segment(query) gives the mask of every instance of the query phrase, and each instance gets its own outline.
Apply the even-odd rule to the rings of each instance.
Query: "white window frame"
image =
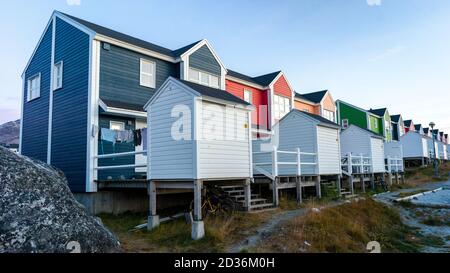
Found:
[[[33,76],[29,77],[27,83],[27,102],[29,102],[36,99],[40,97],[41,78],[41,73],[38,73]],[[31,86],[32,81],[36,78],[39,80],[37,80],[38,84],[37,93],[34,97],[31,97],[32,93]]]
[[[323,114],[325,118],[333,122],[337,121],[336,120],[335,116],[335,112],[333,111],[328,110],[324,109],[323,110]]]
[[[349,126],[349,119],[342,119],[342,127],[343,129],[347,129]]]
[[[53,71],[53,78],[54,76],[53,83],[54,87],[53,88],[54,91],[62,88],[63,86],[63,77],[64,73],[63,71],[64,67],[63,65],[63,61],[61,61],[59,62],[54,64]],[[61,67],[60,71],[60,75],[58,75],[57,70],[58,72],[57,67],[59,66]]]
[[[156,86],[156,62],[151,60],[141,58],[140,61],[140,85],[149,88],[155,88]],[[143,64],[145,63],[150,64],[152,68],[152,72],[150,73],[144,72],[143,69]],[[144,82],[143,80],[143,76],[147,76],[151,77],[151,82],[149,83]]]
[[[244,90],[244,101],[249,102],[247,103],[253,104],[253,94],[251,90],[245,89]],[[247,101],[246,99],[246,93],[249,96]]]
[[[110,126],[109,128],[110,130],[123,131],[125,130],[125,122],[117,121],[110,121]],[[121,128],[120,130],[114,129],[111,128],[115,125],[118,126]]]
[[[195,68],[189,67],[188,76],[189,81],[206,86],[214,88],[220,89],[220,76],[209,73]],[[218,79],[217,82],[218,85],[212,85],[212,77],[214,77]],[[191,77],[192,72],[197,73],[198,75],[198,80]],[[206,75],[207,82],[208,83],[206,83],[202,81],[202,77],[205,77]]]
[[[278,95],[274,95],[273,110],[274,108],[274,116],[275,120],[280,120],[287,114],[288,114],[292,106],[291,105],[291,100],[290,98]]]

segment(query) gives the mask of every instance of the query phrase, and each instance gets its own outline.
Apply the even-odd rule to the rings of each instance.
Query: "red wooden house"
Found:
[[[408,131],[413,131],[414,133],[415,129],[415,126],[412,120],[405,120],[404,123],[405,129],[405,133],[410,132]]]
[[[256,77],[251,77],[228,69],[226,80],[226,90],[231,93],[241,98],[254,105],[255,109],[253,113],[253,128],[254,133],[266,133],[271,130],[273,125],[292,109],[294,96],[294,91],[288,81],[284,73],[280,71]]]

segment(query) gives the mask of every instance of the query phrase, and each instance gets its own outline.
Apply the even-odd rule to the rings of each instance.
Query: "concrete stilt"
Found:
[[[395,181],[398,186],[399,182],[399,173],[397,173],[399,172],[395,173]]]
[[[388,176],[388,183],[391,187],[393,183],[393,180],[392,182],[393,178],[392,173],[389,173]]]
[[[156,213],[156,182],[154,181],[150,181],[147,189],[149,197],[149,213],[147,225],[147,230],[151,230],[159,226],[160,222],[159,221],[159,217]]]
[[[298,204],[302,203],[302,191],[301,180],[301,176],[297,176],[296,183],[296,188],[297,202]]]
[[[405,173],[401,174],[400,178],[401,176],[401,183],[404,184],[405,184],[405,175],[404,174]]]
[[[245,193],[245,206],[244,204],[245,209],[247,212],[251,210],[251,183],[250,179],[248,179],[246,180],[245,181],[244,189]]]
[[[193,218],[191,235],[193,240],[198,240],[204,237],[205,235],[204,224],[202,220],[201,204],[202,194],[203,181],[201,180],[195,180],[194,183],[194,203]]]
[[[279,179],[277,176],[273,181],[273,200],[274,206],[278,207],[279,205],[279,196],[278,185]]]
[[[317,196],[319,199],[322,198],[321,187],[321,176],[319,176],[321,175],[317,176],[316,181],[316,192]]]

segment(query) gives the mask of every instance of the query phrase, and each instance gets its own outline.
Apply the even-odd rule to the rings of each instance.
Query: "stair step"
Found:
[[[244,188],[244,186],[238,185],[234,186],[223,186],[219,187],[222,188],[224,190],[238,188],[242,188],[240,189]]]
[[[273,204],[271,203],[266,203],[264,204],[253,205],[249,208],[252,210],[264,209],[265,208],[273,207]]]
[[[349,195],[352,193],[349,191],[345,191],[340,193],[343,195]]]
[[[355,194],[351,195],[353,194],[351,194],[349,195],[344,196],[346,197],[344,198],[349,199],[354,198],[359,196]]]
[[[230,197],[237,199],[244,198],[245,200],[245,195],[234,195]],[[258,198],[261,197],[257,194],[251,194],[252,199],[254,198]]]
[[[251,199],[250,202],[252,203],[261,202],[265,202],[268,200],[266,199],[261,198],[257,199]],[[240,203],[245,203],[245,200],[239,200],[241,201],[237,201]]]

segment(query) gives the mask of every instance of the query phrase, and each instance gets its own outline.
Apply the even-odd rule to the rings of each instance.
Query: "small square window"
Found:
[[[205,85],[209,85],[209,75],[205,73],[201,73],[200,77],[201,83]]]
[[[343,119],[342,122],[342,128],[347,129],[349,126],[349,120],[347,119]]]
[[[200,77],[200,72],[196,70],[190,69],[189,72],[189,79],[194,82],[197,82],[198,84]]]
[[[123,131],[125,130],[125,123],[123,122],[114,121],[110,121],[110,130]]]
[[[210,86],[215,88],[219,88],[219,77],[211,75],[210,76]]]
[[[249,102],[247,103],[253,104],[252,96],[252,92],[248,90],[244,90],[244,101]]]

